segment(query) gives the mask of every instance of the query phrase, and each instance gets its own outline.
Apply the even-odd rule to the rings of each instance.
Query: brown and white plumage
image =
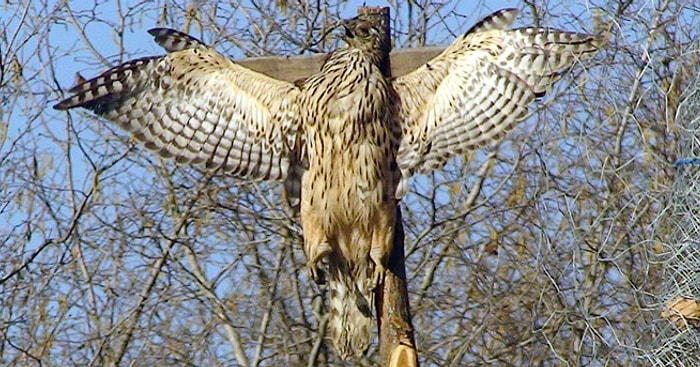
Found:
[[[177,162],[198,164],[238,176],[265,179],[281,179],[286,176],[293,151],[298,148],[299,128],[295,101],[298,90],[291,84],[273,79],[240,66],[194,38],[179,32],[163,28],[149,31],[169,53],[163,56],[139,58],[110,69],[95,78],[71,88],[72,96],[53,107],[60,110],[83,106],[115,122],[147,147],[164,157],[173,157]]]
[[[525,28],[509,29],[518,13],[517,9],[504,9],[486,17],[457,39],[445,50],[428,63],[408,74],[394,80],[393,85],[399,97],[397,123],[403,128],[403,137],[397,159],[403,174],[398,196],[405,192],[405,181],[416,169],[425,170],[441,167],[448,158],[496,140],[527,115],[529,104],[543,93],[569,68],[579,59],[594,54],[601,45],[601,37],[546,28]]]
[[[373,291],[383,273],[392,247],[396,204],[406,191],[406,181],[414,171],[440,167],[448,157],[495,140],[527,115],[528,106],[581,57],[595,53],[601,41],[593,36],[539,28],[509,29],[518,11],[509,8],[495,13],[475,25],[437,57],[408,75],[393,79],[386,76],[387,46],[371,23],[359,18],[344,22],[346,46],[330,54],[320,71],[297,85],[276,80],[236,64],[194,38],[173,30],[155,29],[150,31],[168,54],[129,61],[71,89],[76,94],[54,106],[58,109],[86,107],[122,126],[153,151],[183,163],[193,163],[241,177],[284,180],[287,191],[300,202],[305,251],[313,277],[319,283],[327,280],[330,291],[331,331],[338,353],[344,357],[364,353],[370,341]],[[319,268],[322,259],[327,259],[327,274]]]
[[[388,259],[392,246],[397,200],[394,195],[400,175],[394,162],[398,136],[387,122],[393,96],[389,81],[381,70],[389,57],[379,31],[361,18],[344,22],[346,30],[344,38],[348,45],[330,54],[319,73],[308,78],[302,85],[301,105],[312,107],[300,110],[308,145],[309,168],[302,181],[301,213],[305,250],[312,273],[318,282],[326,279],[316,266],[321,259],[328,257],[328,285],[330,292],[330,328],[336,348],[342,357],[361,354],[367,349],[372,328],[373,291]]]

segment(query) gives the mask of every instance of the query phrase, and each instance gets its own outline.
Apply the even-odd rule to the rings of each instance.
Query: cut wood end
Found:
[[[388,367],[418,367],[417,355],[416,350],[408,346],[404,345],[400,345],[395,348],[388,363]]]

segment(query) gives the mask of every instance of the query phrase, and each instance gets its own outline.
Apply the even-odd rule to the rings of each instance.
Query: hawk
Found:
[[[593,55],[601,45],[600,37],[552,29],[527,27],[510,29],[518,10],[504,9],[485,17],[432,60],[407,75],[394,78],[387,76],[388,46],[381,30],[362,17],[342,21],[344,46],[329,54],[320,71],[302,82],[294,84],[272,78],[239,65],[197,39],[174,30],[159,28],[148,31],[168,53],[126,62],[72,88],[73,95],[53,106],[60,111],[82,106],[114,122],[159,155],[243,178],[283,181],[289,197],[299,205],[307,264],[315,282],[328,282],[331,336],[340,357],[363,354],[370,342],[374,289],[382,278],[392,248],[396,206],[407,190],[407,181],[413,173],[441,167],[448,158],[495,140],[527,116],[529,106],[582,57]]]

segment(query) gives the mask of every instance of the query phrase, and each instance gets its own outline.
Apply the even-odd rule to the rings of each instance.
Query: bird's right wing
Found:
[[[75,86],[70,91],[75,94],[55,105],[54,109],[65,110],[76,107],[87,108],[119,125],[150,149],[167,158],[173,157],[177,162],[200,164],[210,170],[217,170],[240,177],[263,179],[284,179],[293,161],[298,160],[303,145],[296,110],[297,87],[292,84],[274,79],[241,66],[225,57],[195,38],[174,30],[160,28],[150,30],[156,41],[169,52],[165,55],[133,60],[113,68],[92,79]]]
[[[405,179],[416,169],[426,170],[440,167],[450,157],[497,139],[515,124],[526,117],[530,103],[545,92],[564,72],[581,58],[595,54],[601,43],[600,37],[545,28],[529,28],[509,29],[518,12],[516,9],[504,9],[484,18],[435,58],[413,72],[395,79],[393,85],[399,99],[396,124],[401,126],[402,135],[397,156],[397,161]],[[401,185],[397,197],[406,188]]]

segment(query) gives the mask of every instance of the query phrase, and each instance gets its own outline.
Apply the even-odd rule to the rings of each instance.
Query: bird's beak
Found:
[[[357,17],[353,18],[339,21],[339,25],[343,27],[344,29],[344,38],[351,38],[355,37],[353,31],[352,33],[353,25],[357,19]]]

